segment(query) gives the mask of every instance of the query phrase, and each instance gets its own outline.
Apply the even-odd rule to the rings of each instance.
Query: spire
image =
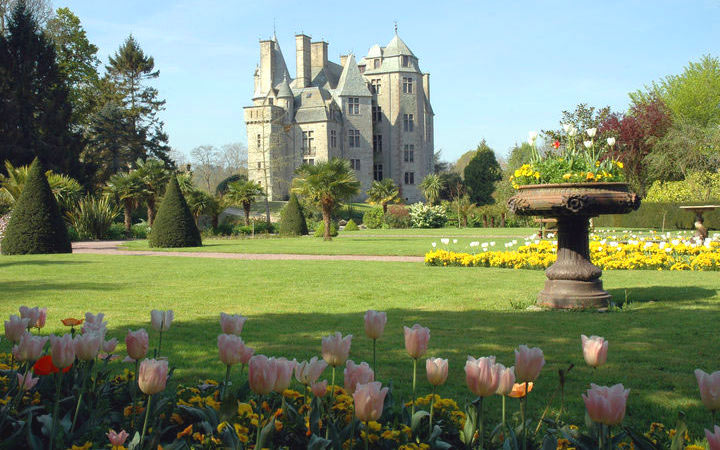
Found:
[[[338,96],[372,96],[363,77],[358,68],[354,55],[350,54],[347,59],[338,83],[336,91]]]
[[[279,84],[277,96],[279,98],[293,97],[292,91],[291,91],[287,77],[287,75],[284,75],[283,81]]]
[[[398,24],[396,19],[394,22],[394,31],[395,35],[398,35]]]

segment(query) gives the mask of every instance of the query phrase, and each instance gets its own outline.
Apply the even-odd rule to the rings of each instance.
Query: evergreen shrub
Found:
[[[364,225],[371,229],[381,228],[383,224],[384,220],[384,215],[382,207],[377,207],[367,211],[363,216],[363,221]]]
[[[320,238],[324,237],[324,223],[320,222],[317,226],[314,233],[314,237],[318,237]],[[336,224],[333,222],[331,222],[330,227],[330,233],[331,237],[334,237],[338,235],[338,230]]]
[[[357,225],[354,221],[355,220],[350,219],[345,226],[344,231],[358,231],[359,229]]]
[[[280,215],[279,232],[281,235],[292,236],[308,235],[308,228],[306,220],[300,204],[296,195],[294,193],[290,195],[290,199],[282,210]]]
[[[194,247],[202,245],[201,235],[196,225],[194,218],[180,189],[176,176],[172,176],[167,186],[166,191],[153,225],[149,238],[150,247],[174,248],[179,247]]]

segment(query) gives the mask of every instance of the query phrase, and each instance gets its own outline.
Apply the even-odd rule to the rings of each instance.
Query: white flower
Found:
[[[593,141],[591,140],[585,140],[584,142],[584,146],[589,149],[593,144]]]
[[[586,132],[589,137],[593,137],[596,135],[597,129],[598,128],[589,128],[591,129],[587,129]]]
[[[571,123],[565,123],[567,124],[563,124],[563,128],[566,133],[571,129],[572,125]]]
[[[432,242],[432,244],[431,244],[434,249],[437,245],[437,243],[436,242]]]
[[[474,241],[470,243],[470,247],[475,247],[479,246],[479,242],[478,241]]]
[[[486,242],[485,242],[481,244],[482,248],[486,248],[488,247],[488,243]]]
[[[494,247],[496,243],[493,241],[491,241],[490,244],[491,248],[493,245]]]
[[[443,245],[448,245],[450,241],[449,238],[443,238],[442,237],[441,242]]]
[[[456,239],[454,239],[452,240],[453,244],[457,244],[458,240]]]
[[[613,137],[609,137],[608,139],[607,137],[607,144],[611,147],[615,145],[616,141],[617,140]]]
[[[572,126],[571,127],[569,131],[568,130],[568,135],[571,136],[571,137],[576,136],[578,131],[576,127]]]
[[[534,145],[538,135],[539,134],[535,131],[531,131],[528,135],[528,139],[527,141],[530,145]]]

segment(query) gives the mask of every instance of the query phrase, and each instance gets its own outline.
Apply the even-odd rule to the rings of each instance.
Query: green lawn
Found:
[[[408,398],[411,362],[404,352],[402,326],[418,322],[431,328],[430,355],[450,358],[450,379],[440,392],[462,401],[467,397],[463,368],[466,356],[496,355],[501,363],[513,365],[513,347],[523,343],[543,348],[548,362],[529,401],[536,415],[557,383],[557,370],[575,362],[567,386],[569,409],[578,422],[582,421],[584,407],[579,393],[592,381],[604,385],[622,382],[631,389],[627,422],[645,427],[653,420],[673,424],[678,411],[686,411],[695,438],[709,425],[709,416],[701,406],[693,370],[698,367],[710,371],[718,369],[720,297],[717,273],[687,272],[613,271],[605,273],[605,285],[616,298],[624,298],[626,288],[632,305],[624,310],[607,313],[538,311],[519,309],[532,302],[544,279],[541,271],[515,271],[506,269],[438,268],[415,263],[321,262],[313,261],[251,261],[131,256],[61,255],[51,256],[0,257],[0,317],[15,313],[21,304],[48,306],[48,323],[43,333],[64,332],[60,319],[90,311],[107,313],[110,335],[122,340],[128,328],[149,327],[149,310],[173,308],[177,318],[162,345],[181,379],[190,381],[203,377],[221,378],[224,370],[217,358],[216,341],[219,311],[236,312],[250,316],[242,336],[259,353],[303,359],[319,354],[321,337],[337,330],[355,335],[350,357],[357,361],[371,360],[371,343],[363,334],[363,312],[371,308],[387,311],[389,318],[385,336],[379,342],[378,379],[394,383],[397,395]],[[580,333],[604,335],[610,342],[609,363],[595,372],[582,363]],[[489,399],[492,421],[498,418],[499,399]],[[419,385],[422,394],[429,390],[423,376]],[[154,347],[158,335],[152,332],[151,343]],[[4,339],[0,348],[8,349]]]

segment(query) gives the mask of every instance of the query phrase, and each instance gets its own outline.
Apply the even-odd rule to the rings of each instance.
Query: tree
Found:
[[[161,161],[151,158],[144,160],[139,159],[135,162],[137,175],[144,185],[144,198],[147,207],[148,225],[152,228],[155,217],[157,200],[161,195],[169,177],[170,173],[165,167]]]
[[[123,205],[124,215],[124,225],[126,234],[129,235],[131,231],[132,221],[132,213],[139,205],[142,200],[145,196],[145,186],[137,171],[132,172],[118,173],[112,176],[109,180],[105,190],[112,195],[117,203]]]
[[[133,131],[131,122],[124,109],[120,104],[111,101],[106,103],[102,108],[93,115],[87,134],[87,141],[88,145],[81,156],[88,168],[92,173],[93,180],[96,185],[102,185],[114,174],[129,170],[135,161],[140,157],[131,144],[133,140]]]
[[[48,170],[45,174],[51,189],[54,195],[62,213],[71,209],[80,198],[83,192],[82,186],[74,179],[65,175],[56,173]],[[8,174],[7,176],[0,175],[0,195],[14,204],[19,198],[24,188],[29,175],[30,166],[25,166],[15,167],[9,161],[5,161],[5,168]]]
[[[39,26],[43,25],[51,18],[53,13],[51,0],[0,0],[0,34],[4,34],[6,30],[6,16],[22,1],[23,1],[35,20]]]
[[[296,194],[295,193],[291,193],[290,199],[281,212],[280,219],[279,231],[281,235],[293,235],[298,236],[308,234],[308,229],[304,214]]]
[[[452,172],[446,172],[439,175],[442,186],[438,200],[442,200],[451,201],[459,190],[463,192],[467,190],[461,175],[454,171]]]
[[[202,145],[192,149],[190,153],[192,160],[194,172],[203,180],[207,192],[213,192],[211,180],[213,180],[214,176],[218,171],[220,164],[220,155],[217,149],[211,145]]]
[[[476,205],[471,202],[469,197],[467,194],[463,194],[456,197],[451,203],[451,208],[457,213],[458,219],[458,227],[467,227],[468,218],[473,212],[476,206]]]
[[[233,182],[241,181],[244,182],[248,181],[248,177],[240,174],[235,174],[229,176],[218,183],[215,190],[216,195],[221,196],[225,195],[228,189],[228,185]]]
[[[704,127],[686,122],[678,122],[671,127],[662,139],[657,142],[652,151],[645,158],[644,162],[647,166],[648,175],[647,179],[648,183],[655,181],[679,181],[684,179],[694,172],[713,171],[720,169],[720,129],[716,126]]]
[[[479,205],[485,205],[493,202],[492,194],[495,189],[495,182],[501,181],[501,170],[493,151],[484,140],[478,146],[473,156],[464,171],[464,176],[465,182],[470,192],[470,199]]]
[[[399,189],[391,178],[386,178],[380,181],[374,180],[367,191],[368,201],[371,204],[381,206],[385,215],[387,212],[387,205],[396,201],[397,201],[399,194]]]
[[[218,217],[221,211],[220,201],[212,195],[204,191],[197,189],[193,189],[186,193],[183,192],[185,196],[191,212],[192,213],[197,225],[201,215],[206,215],[210,216],[213,228],[218,226]]]
[[[2,243],[2,254],[31,254],[71,253],[72,249],[67,230],[57,203],[48,183],[41,161],[35,158],[30,168],[22,193],[16,203]]]
[[[354,196],[359,192],[360,184],[356,178],[354,172],[351,168],[348,161],[334,158],[329,161],[316,163],[315,165],[302,165],[297,171],[297,177],[292,180],[292,192],[305,197],[321,209],[324,223],[324,240],[331,240],[330,229],[332,212],[339,203]]]
[[[439,175],[435,174],[429,174],[421,181],[420,188],[428,202],[433,206],[438,200],[444,187],[444,181]]]
[[[629,95],[635,104],[649,103],[655,97],[659,97],[670,111],[674,121],[681,121],[697,125],[703,128],[720,122],[720,59],[706,54],[697,62],[690,62],[681,75],[670,75],[659,81],[645,87],[645,91],[637,91]]]
[[[238,142],[222,145],[219,155],[223,170],[230,175],[235,174],[244,174],[247,178],[247,168],[248,150],[245,144]]]
[[[109,58],[109,64],[106,69],[110,78],[117,87],[131,123],[132,132],[132,139],[129,143],[135,153],[144,158],[149,156],[159,159],[169,166],[173,165],[168,155],[167,135],[163,132],[163,124],[158,117],[158,113],[164,109],[165,101],[158,99],[158,90],[144,83],[159,77],[159,71],[155,70],[153,56],[146,55],[131,34],[125,41],[114,55]]]
[[[177,247],[194,247],[202,245],[201,237],[193,216],[181,191],[176,176],[171,176],[165,191],[165,195],[158,211],[157,218],[149,237],[149,243],[150,247],[172,248]]]
[[[516,144],[511,150],[507,160],[507,165],[504,170],[511,173],[515,170],[519,168],[523,165],[530,162],[532,158],[533,152],[532,146],[526,142],[521,143],[520,145]]]
[[[37,156],[49,169],[83,179],[83,172],[78,156],[81,149],[78,137],[71,129],[72,106],[69,101],[66,82],[57,64],[55,50],[51,41],[39,30],[38,25],[23,1],[16,3],[9,21],[6,34],[0,36],[0,161],[8,160],[15,165],[30,164]]]
[[[250,225],[250,214],[251,208],[255,201],[256,197],[264,193],[262,186],[253,181],[237,181],[228,184],[228,189],[223,198],[227,204],[235,206],[236,205],[240,206],[243,208],[245,215],[245,225]]]

